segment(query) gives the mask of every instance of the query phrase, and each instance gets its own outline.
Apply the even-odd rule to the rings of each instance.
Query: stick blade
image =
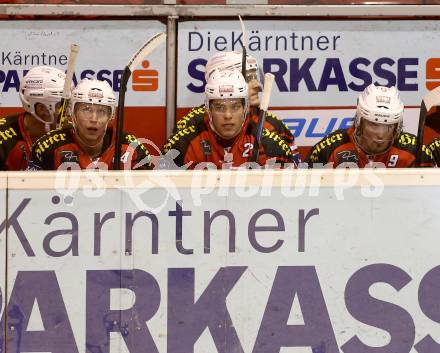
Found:
[[[426,115],[425,120],[425,126],[435,130],[436,133],[440,133],[440,87],[438,87],[433,90],[428,92],[423,98],[422,105],[424,105],[424,110],[425,108],[424,114]],[[437,107],[435,110],[431,111],[433,107]],[[421,108],[421,115],[423,110],[423,106]]]
[[[440,105],[440,86],[430,91],[423,97],[423,101],[428,112],[434,106]]]
[[[246,48],[248,47],[248,41],[246,29],[243,21],[240,15],[238,15],[241,27],[242,33],[242,38],[243,47]]]
[[[139,65],[141,61],[156,49],[160,45],[166,40],[166,33],[160,32],[155,35],[142,45],[134,55],[130,61],[127,66],[131,72]]]

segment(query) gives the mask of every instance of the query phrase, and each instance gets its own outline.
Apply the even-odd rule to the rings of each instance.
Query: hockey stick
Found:
[[[57,127],[61,127],[64,125],[66,118],[67,107],[71,94],[71,88],[76,60],[80,47],[78,44],[71,44],[69,57],[67,65],[66,75],[63,90],[60,108],[57,115]]]
[[[429,111],[435,106],[440,106],[440,87],[437,87],[428,93],[429,97],[425,98],[426,102],[425,104],[427,109],[427,113],[425,122],[424,126],[433,129],[436,133],[440,133],[440,111],[436,110],[431,112]]]
[[[274,80],[274,75],[270,73],[265,73],[264,78],[265,86],[264,84],[262,99],[260,105],[259,120],[256,137],[255,143],[254,147],[253,162],[257,162],[259,157],[259,148],[261,141],[263,128],[265,123],[266,115],[268,109],[271,93]]]
[[[244,23],[240,15],[237,17],[239,17],[242,33],[243,40],[242,41],[242,74],[245,79],[246,79],[246,61],[248,41],[247,34]]]
[[[419,121],[417,135],[417,142],[416,155],[415,166],[420,166],[422,153],[423,145],[424,132],[425,124],[428,126],[432,125],[427,122],[427,114],[433,106],[440,105],[440,86],[430,91],[423,97],[421,104],[419,117]]]
[[[123,121],[124,117],[125,95],[128,81],[133,71],[141,62],[144,58],[150,54],[161,44],[166,40],[166,33],[161,32],[152,37],[141,46],[128,63],[124,69],[121,81],[118,103],[118,113],[116,133],[116,138],[114,160],[114,170],[120,170],[120,166],[122,137]]]

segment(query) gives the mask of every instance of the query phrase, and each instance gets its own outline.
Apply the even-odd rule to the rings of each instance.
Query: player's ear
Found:
[[[114,119],[115,115],[115,113],[112,114],[112,110],[111,107],[107,107],[109,111],[108,113],[110,117],[109,120],[110,121]],[[117,111],[117,108],[114,110]]]
[[[47,109],[44,105],[40,103],[36,103],[35,106],[35,111],[38,116],[40,116],[44,114],[45,114],[45,113]]]

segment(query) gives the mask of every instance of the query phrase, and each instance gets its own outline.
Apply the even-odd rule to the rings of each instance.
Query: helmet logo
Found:
[[[103,92],[101,90],[93,89],[88,92],[88,98],[91,99],[95,98],[96,99],[102,99],[104,96]]]
[[[390,104],[391,98],[392,97],[382,96],[377,96],[376,98],[376,102],[379,103],[386,104]]]
[[[219,87],[219,92],[222,93],[232,93],[234,92],[234,88],[233,85],[223,85]]]
[[[42,89],[43,83],[43,79],[29,79],[27,80],[26,81],[26,88],[29,89]]]
[[[375,113],[374,116],[379,117],[388,118],[389,116],[389,114],[385,114]]]

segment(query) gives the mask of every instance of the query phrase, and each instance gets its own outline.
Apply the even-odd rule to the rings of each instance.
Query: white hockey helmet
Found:
[[[358,99],[356,115],[356,126],[359,126],[362,118],[375,123],[391,125],[389,124],[397,124],[398,130],[400,133],[403,122],[403,118],[404,106],[395,87],[376,86],[371,83],[362,93]]]
[[[208,61],[206,65],[205,72],[205,79],[208,83],[209,78],[215,70],[231,70],[236,69],[241,70],[242,64],[242,53],[235,51],[230,51],[228,52],[220,52],[212,56]],[[258,70],[258,65],[257,60],[253,57],[247,54],[246,59],[246,70]]]
[[[116,99],[113,91],[111,87],[107,81],[102,81],[94,79],[88,79],[86,78],[79,82],[77,86],[73,89],[72,93],[71,102],[71,110],[73,114],[75,106],[79,102],[87,103],[98,104],[110,107],[111,109],[111,117],[113,118],[116,107]]]
[[[208,109],[209,107],[209,101],[216,99],[233,99],[240,98],[245,100],[245,106],[247,105],[248,97],[248,86],[243,76],[240,71],[235,69],[236,70],[217,70],[212,73],[205,87],[205,104]]]
[[[56,68],[47,66],[39,66],[31,69],[23,78],[20,85],[19,96],[24,109],[38,120],[46,125],[49,125],[55,122],[56,104],[61,102],[65,78],[65,73]],[[37,103],[44,105],[48,110],[52,119],[51,121],[46,121],[42,119],[36,114],[35,107]]]

